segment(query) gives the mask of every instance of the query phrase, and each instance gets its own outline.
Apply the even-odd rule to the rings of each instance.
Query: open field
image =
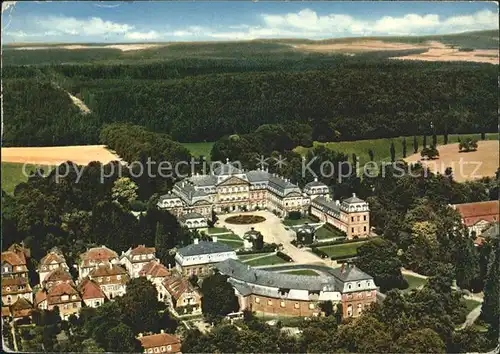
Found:
[[[498,65],[499,61],[498,50],[485,50],[463,51],[453,48],[430,48],[429,50],[423,53],[406,55],[405,56],[393,57],[390,59],[405,60],[437,61],[462,61],[484,63],[494,64]]]
[[[26,182],[30,173],[36,171],[37,165],[29,164],[14,163],[10,162],[1,162],[1,189],[10,194],[11,194],[19,183]],[[38,166],[44,170],[44,174],[48,173],[50,166]],[[23,172],[23,164],[25,169],[26,173]]]
[[[459,152],[459,143],[438,146],[439,158],[431,161],[421,161],[424,166],[428,166],[431,171],[443,173],[447,167],[451,167],[453,171],[454,180],[461,182],[481,178],[487,176],[494,176],[499,166],[499,140],[493,140],[491,141],[478,141],[478,147],[477,151],[469,152]],[[405,161],[412,163],[420,161],[421,157],[419,153],[407,157]]]
[[[56,165],[67,161],[71,161],[80,165],[86,165],[90,162],[94,161],[98,161],[105,164],[115,160],[120,160],[119,156],[113,153],[103,145],[87,145],[83,146],[67,146],[45,147],[17,147],[1,148],[2,162],[11,162],[50,165]]]
[[[414,276],[407,274],[403,274],[403,276],[407,281],[409,285],[408,288],[403,290],[404,292],[408,292],[414,289],[416,289],[426,284],[427,282],[428,281],[424,278],[422,278]]]
[[[352,160],[352,154],[355,153],[359,161],[360,167],[370,160],[368,152],[370,148],[374,153],[374,161],[390,161],[390,144],[394,141],[396,153],[396,158],[402,158],[402,145],[403,137],[397,137],[395,138],[375,139],[351,141],[331,142],[321,143],[323,142],[314,142],[314,146],[324,145],[328,148],[348,155],[349,159]],[[468,137],[480,140],[480,134],[463,134],[461,135],[449,135],[448,144],[457,143],[459,138],[464,139]],[[413,153],[413,136],[406,137],[407,149],[407,157]],[[498,140],[498,133],[489,133],[485,135],[487,140]],[[299,146],[293,150],[299,153],[305,155],[309,149]],[[420,152],[423,145],[423,136],[418,136],[418,148]],[[443,135],[437,135],[438,145],[443,144]],[[432,136],[427,136],[427,144],[429,145],[432,141]]]
[[[367,241],[361,241],[359,242],[355,242],[335,245],[320,247],[318,249],[326,253],[330,257],[336,257],[334,258],[343,257],[351,257],[356,256],[358,248]]]
[[[196,157],[203,156],[204,156],[206,160],[210,160],[210,155],[214,142],[202,142],[198,143],[181,143],[184,147],[188,149],[192,156]]]
[[[468,313],[478,306],[481,305],[481,302],[471,299],[465,299],[465,298],[462,300],[465,305],[467,309],[467,313]]]

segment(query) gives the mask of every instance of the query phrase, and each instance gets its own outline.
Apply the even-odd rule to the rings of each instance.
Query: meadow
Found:
[[[402,144],[404,137],[398,137],[394,138],[374,139],[349,141],[331,142],[313,142],[314,147],[323,145],[329,149],[346,154],[351,162],[352,160],[352,154],[355,153],[361,166],[370,161],[368,151],[371,149],[374,153],[374,161],[390,161],[390,146],[393,141],[395,146],[396,158],[398,159],[403,157],[402,150]],[[448,136],[448,143],[457,143],[459,138],[463,140],[469,137],[480,140],[480,134],[457,134]],[[407,151],[407,156],[413,155],[413,136],[406,137]],[[304,156],[310,148],[299,146],[293,150]],[[498,140],[500,136],[496,133],[486,133],[486,140]],[[421,151],[423,144],[423,136],[418,136],[418,150]],[[437,136],[438,145],[442,145],[445,138],[441,135]],[[427,147],[432,143],[432,136],[427,136]]]
[[[10,194],[14,192],[16,186],[20,183],[28,181],[28,176],[23,170],[23,163],[5,162],[2,161],[1,166],[1,186],[2,190]],[[43,166],[32,164],[26,164],[24,168],[28,174],[35,171],[38,166],[44,169],[44,173],[48,173],[47,166]]]

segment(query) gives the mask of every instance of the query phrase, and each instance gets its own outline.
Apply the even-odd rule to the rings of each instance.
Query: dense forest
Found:
[[[151,131],[168,134],[175,140],[183,142],[214,141],[225,135],[250,133],[262,124],[275,123],[286,125],[303,124],[312,129],[314,141],[351,140],[431,133],[434,128],[437,133],[494,132],[497,128],[497,68],[490,64],[402,62],[386,60],[388,52],[355,57],[320,55],[255,55],[240,59],[178,58],[161,62],[142,60],[133,63],[82,64],[29,66],[5,66],[4,71],[4,97],[5,129],[4,146],[32,145],[89,144],[97,143],[100,128],[107,123],[129,123],[142,126]],[[80,117],[63,89],[81,98],[93,113]]]

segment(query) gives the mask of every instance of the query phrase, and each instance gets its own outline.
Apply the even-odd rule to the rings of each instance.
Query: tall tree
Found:
[[[368,153],[369,155],[370,161],[374,161],[374,151],[372,149],[368,149]]]
[[[402,275],[401,270],[402,265],[397,254],[397,246],[393,243],[384,239],[378,238],[369,241],[358,248],[358,254],[355,263],[359,268],[366,272],[368,272],[372,275],[377,286],[379,286],[381,291],[384,292],[394,288],[404,289],[408,287],[408,284]]]
[[[413,145],[414,153],[417,153],[418,151],[418,140],[416,135],[414,135],[413,141]]]
[[[448,134],[446,131],[443,135],[443,142],[445,145],[448,144]]]
[[[391,142],[390,148],[391,162],[395,162],[395,149],[394,142]]]
[[[490,257],[488,267],[488,271],[484,288],[484,296],[480,318],[488,324],[492,338],[498,338],[499,332],[500,308],[500,239],[494,239],[494,248],[490,254]]]
[[[427,136],[428,135],[424,134],[423,139],[423,147],[426,148],[427,146]]]
[[[457,285],[461,288],[472,290],[473,281],[479,275],[479,257],[478,252],[471,238],[467,237],[466,230],[464,237],[459,237],[457,250],[455,270],[456,270],[456,279]]]
[[[433,133],[432,138],[432,146],[435,147],[437,146],[437,137],[436,133]]]
[[[202,310],[205,317],[210,321],[218,321],[229,313],[238,311],[239,307],[238,299],[235,295],[233,287],[227,282],[227,277],[219,273],[216,273],[203,280],[201,291],[203,295],[202,300]]]
[[[400,337],[396,342],[392,350],[393,352],[406,353],[445,353],[446,351],[445,345],[443,341],[435,331],[427,328],[423,329],[411,331]]]
[[[402,143],[402,150],[403,158],[406,158],[407,150],[407,146],[406,137],[404,137]]]

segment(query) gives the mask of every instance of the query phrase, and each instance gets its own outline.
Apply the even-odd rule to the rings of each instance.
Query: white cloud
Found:
[[[104,36],[112,34],[124,34],[134,29],[134,26],[110,21],[106,21],[98,17],[94,17],[86,19],[79,19],[72,17],[61,17],[52,16],[44,18],[36,18],[35,23],[43,30],[57,32],[64,35],[81,36]]]
[[[213,28],[196,25],[170,29],[167,23],[162,29],[148,27],[136,28],[131,24],[108,21],[98,17],[84,18],[53,16],[32,18],[25,22],[30,25],[10,29],[12,32],[4,32],[9,39],[19,40],[25,37],[36,37],[48,41],[55,41],[59,40],[74,41],[76,37],[80,40],[104,40],[111,36],[118,40],[132,41],[151,40],[168,40],[173,38],[177,40],[205,40],[209,39],[224,40],[247,40],[261,38],[295,37],[316,39],[349,36],[390,35],[419,35],[453,33],[471,30],[497,29],[499,25],[497,14],[489,10],[483,10],[469,15],[455,16],[445,18],[435,14],[408,14],[396,17],[386,16],[370,19],[363,19],[340,13],[334,13],[321,15],[310,9],[304,9],[295,13],[287,13],[279,15],[260,14],[260,23],[252,25],[243,23]]]
[[[154,31],[151,31],[147,32],[128,32],[124,35],[126,39],[135,40],[152,40],[160,38],[160,34],[158,32]]]

